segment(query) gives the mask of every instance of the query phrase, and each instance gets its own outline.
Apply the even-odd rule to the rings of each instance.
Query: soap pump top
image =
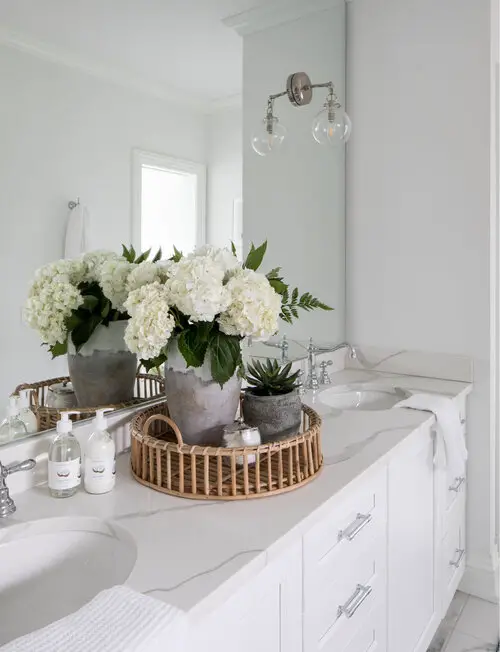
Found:
[[[108,420],[105,415],[108,412],[113,411],[113,408],[103,408],[105,409],[100,409],[96,411],[96,416],[93,420],[93,424],[96,431],[107,431]]]
[[[56,426],[56,430],[58,435],[71,433],[73,428],[73,423],[69,416],[73,414],[77,414],[77,412],[71,411],[65,411],[61,413],[61,417]]]

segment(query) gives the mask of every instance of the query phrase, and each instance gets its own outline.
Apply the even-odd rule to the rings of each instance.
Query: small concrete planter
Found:
[[[286,394],[271,396],[260,396],[252,394],[249,390],[245,391],[242,403],[243,415],[244,420],[249,426],[258,427],[261,434],[263,443],[275,440],[287,438],[296,435],[300,430],[302,401],[299,393],[296,389]]]
[[[69,372],[79,407],[95,407],[105,405],[125,403],[131,400],[134,394],[134,385],[137,368],[137,359],[136,355],[128,351],[124,341],[124,332],[127,321],[111,322],[108,327],[98,326],[88,341],[77,353],[70,340],[68,347],[68,364]]]

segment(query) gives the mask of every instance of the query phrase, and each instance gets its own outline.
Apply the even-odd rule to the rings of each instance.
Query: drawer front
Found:
[[[324,517],[323,521],[311,529],[304,537],[304,554],[305,574],[313,570],[326,559],[335,557],[338,566],[337,570],[350,565],[359,555],[359,548],[364,546],[366,540],[385,535],[387,520],[387,476],[385,469],[372,477],[364,484],[343,500],[334,506],[329,514]]]
[[[442,564],[443,578],[446,594],[454,594],[463,575],[466,561],[466,543],[465,520],[465,497],[463,494],[455,503],[449,514],[446,525],[447,529],[443,542],[443,551]]]
[[[451,510],[458,499],[466,493],[466,474],[456,477],[451,472],[447,472],[446,479],[446,485],[445,489],[446,493],[446,509],[448,513]]]
[[[347,646],[342,652],[386,652],[387,648],[386,637],[386,630],[385,611],[382,607],[375,606],[366,619],[366,625],[362,627]],[[333,647],[328,647],[324,646],[324,652],[341,652]]]
[[[376,605],[385,611],[386,595],[386,541],[384,536],[371,541],[362,554],[345,568],[334,561],[334,556],[326,560],[313,571],[304,576],[304,632],[305,652],[327,649],[343,650],[359,631],[365,627],[368,617]]]

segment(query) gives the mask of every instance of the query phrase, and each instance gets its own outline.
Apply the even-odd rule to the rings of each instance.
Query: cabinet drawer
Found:
[[[371,541],[359,557],[346,567],[332,562],[332,558],[304,576],[304,630],[305,652],[312,652],[324,649],[327,644],[336,650],[342,650],[365,625],[368,615],[376,604],[385,609],[386,595],[386,541],[384,536]]]
[[[304,536],[304,554],[305,574],[329,557],[334,557],[339,569],[352,564],[353,560],[359,556],[359,548],[363,546],[365,541],[385,534],[387,518],[387,488],[386,469],[372,477],[361,487],[333,507],[331,513],[320,523]]]
[[[446,524],[447,530],[443,542],[442,551],[443,549],[442,564],[443,579],[446,595],[453,596],[463,575],[466,561],[466,544],[465,521],[465,496],[461,495],[455,503],[449,514]]]
[[[387,648],[386,639],[386,627],[385,611],[383,607],[375,606],[367,617],[366,622],[354,636],[354,637],[344,650],[340,650],[334,647],[325,645],[322,649],[325,652],[386,652]]]
[[[448,513],[459,498],[465,494],[466,488],[466,475],[455,477],[453,473],[447,471],[446,480],[446,485],[445,489],[446,493],[446,509]]]

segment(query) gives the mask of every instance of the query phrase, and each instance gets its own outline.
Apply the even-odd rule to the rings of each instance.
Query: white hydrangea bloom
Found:
[[[84,278],[85,271],[83,262],[79,259],[61,259],[48,264],[39,269],[35,273],[35,283],[40,282],[52,282],[71,283],[77,286]]]
[[[240,262],[232,252],[225,248],[217,248],[211,245],[205,245],[198,248],[186,257],[188,258],[207,257],[214,261],[223,271],[224,275],[232,272],[242,267]]]
[[[128,277],[127,282],[127,289],[129,293],[145,285],[158,281],[164,281],[166,278],[166,272],[164,268],[156,263],[145,261],[133,268]]]
[[[125,331],[125,341],[130,351],[137,354],[141,359],[150,359],[158,356],[167,344],[175,325],[175,321],[170,312],[168,301],[168,291],[164,285],[156,281],[132,291],[125,303],[125,308],[131,316]]]
[[[83,297],[75,286],[66,281],[44,279],[35,281],[30,291],[24,310],[24,318],[27,324],[38,331],[43,342],[50,346],[65,342],[67,337],[67,332],[65,321],[83,302]]]
[[[168,267],[169,276],[165,285],[168,291],[170,304],[175,306],[193,321],[212,321],[216,315],[224,311],[229,306],[230,298],[229,292],[223,283],[225,274],[222,267],[209,256],[186,257]]]
[[[219,317],[220,330],[228,335],[251,336],[257,339],[267,339],[278,331],[278,321],[281,308],[281,296],[273,289],[265,275],[256,272],[248,269],[241,269],[232,275],[226,286],[231,296],[231,302],[227,310]]]
[[[84,280],[88,282],[100,282],[102,271],[104,264],[110,261],[125,260],[115,252],[103,250],[97,250],[85,254],[80,258],[84,266]]]
[[[102,264],[99,283],[105,296],[110,300],[113,308],[121,312],[125,311],[124,304],[128,296],[127,282],[129,274],[136,266],[128,262],[122,257],[117,257],[114,259],[109,259]]]

